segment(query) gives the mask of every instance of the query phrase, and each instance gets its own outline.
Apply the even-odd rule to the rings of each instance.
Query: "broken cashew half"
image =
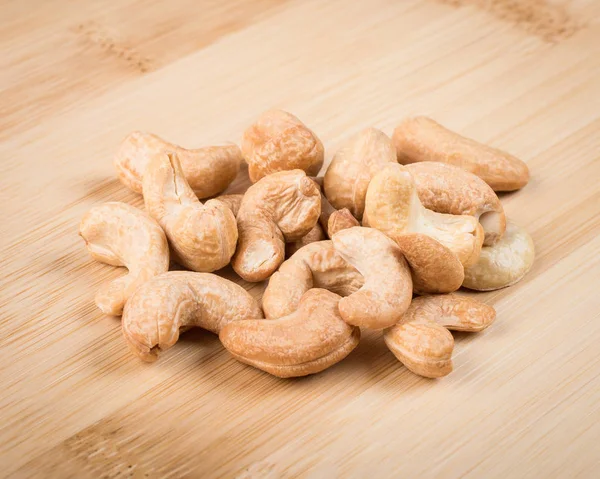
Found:
[[[523,278],[533,265],[535,254],[535,248],[531,236],[523,229],[513,223],[508,222],[505,234],[496,244],[482,248],[481,254],[476,264],[465,269],[465,278],[462,286],[470,289],[482,291],[490,291],[506,287],[515,284]]]
[[[211,197],[223,191],[231,184],[238,174],[242,160],[241,152],[238,146],[232,143],[218,146],[212,146],[196,149],[186,149],[170,143],[152,134],[136,131],[128,136],[122,143],[113,161],[119,178],[124,185],[138,193],[142,193],[142,186],[143,176],[150,159],[156,155],[170,151],[175,152],[180,160],[185,177],[195,194],[201,199]]]
[[[367,190],[365,214],[363,220],[363,224],[376,228],[391,237],[405,233],[421,233],[429,235],[456,254],[465,267],[476,262],[480,253],[484,234],[481,226],[475,217],[464,215],[454,215],[438,213],[427,209],[420,202],[414,180],[407,168],[399,164],[390,164],[374,176]]]
[[[360,329],[349,325],[341,318],[338,308],[339,296],[324,289],[311,289],[302,296],[296,311],[284,317],[270,320],[249,320],[230,323],[223,328],[219,336],[224,347],[238,360],[274,375],[283,378],[303,376],[320,372],[345,358],[358,344],[360,336]]]
[[[236,220],[230,208],[218,200],[209,200],[203,205],[198,199],[186,181],[179,159],[175,153],[167,152],[155,156],[150,162],[144,174],[143,187],[144,200],[147,211],[163,228],[174,252],[175,260],[190,270],[202,272],[211,272],[222,268],[228,264],[235,251],[238,236]]]
[[[262,318],[262,312],[256,300],[240,286],[215,274],[176,271],[160,275],[142,285],[131,297],[125,307],[122,320],[122,328],[124,336],[132,352],[145,361],[155,361],[161,351],[167,350],[177,342],[180,333],[193,327],[200,327],[218,334],[227,323],[252,318]]]
[[[102,205],[94,207],[85,214],[79,226],[79,233],[85,241],[90,254],[95,260],[115,266],[125,266],[130,271],[126,274],[102,287],[95,296],[96,305],[106,314],[121,315],[126,301],[140,285],[155,276],[168,271],[169,263],[169,249],[164,232],[156,222],[138,209],[125,203],[109,202]]]
[[[486,328],[495,320],[495,310],[490,306],[468,297],[452,295],[435,295],[415,298],[401,320],[396,325],[384,331],[384,340],[386,344],[399,361],[416,374],[430,378],[443,377],[453,370],[452,355],[455,340],[449,330],[476,332]]]

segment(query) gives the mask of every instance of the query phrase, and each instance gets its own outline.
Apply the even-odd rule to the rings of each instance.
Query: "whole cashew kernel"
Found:
[[[272,275],[264,292],[262,300],[262,305],[266,319],[274,319],[289,315],[297,309],[301,298],[310,288],[319,288],[328,290],[341,296],[347,296],[359,290],[364,285],[364,277],[335,251],[331,240],[312,243],[301,248],[290,258],[281,265],[278,271]]]
[[[424,117],[415,117],[404,120],[395,130],[392,137],[397,151],[398,161],[403,164],[427,161],[433,161],[447,163],[464,169],[476,175],[482,179],[495,191],[510,191],[520,189],[529,182],[529,171],[527,165],[522,161],[507,153],[462,136],[445,128],[430,118]]]
[[[504,233],[506,226],[506,218],[501,202],[490,186],[477,176],[456,166],[437,162],[421,162],[407,165],[406,167],[414,178],[419,198],[424,207],[437,212],[458,215],[470,215],[476,217],[482,225],[485,234],[484,239],[484,245],[491,245],[498,241]]]
[[[337,209],[347,208],[353,216],[360,220],[363,214],[367,189],[371,178],[388,163],[397,163],[395,147],[389,137],[379,130],[372,128],[368,128],[356,135],[335,154],[326,172],[324,179],[324,187],[325,195],[333,206]]]
[[[503,288],[515,284],[523,278],[533,265],[535,254],[535,247],[531,236],[522,228],[509,221],[504,235],[497,243],[492,246],[483,247],[478,261],[469,267],[465,268],[465,275],[463,286],[472,290],[489,291]]]
[[[416,374],[430,378],[443,377],[452,371],[452,354],[455,340],[449,330],[476,332],[486,328],[495,320],[495,311],[492,307],[471,298],[453,295],[435,295],[415,298],[401,320],[396,325],[384,331],[384,340],[386,344],[399,361]]]
[[[101,287],[94,299],[98,307],[106,314],[121,315],[126,301],[140,285],[155,276],[168,271],[169,263],[169,250],[167,240],[160,226],[152,219],[135,207],[119,202],[109,202],[102,205],[94,207],[85,214],[79,226],[79,233],[85,241],[90,254],[95,260],[115,266],[124,266],[128,268],[129,273]]]
[[[264,112],[244,133],[241,146],[243,156],[248,165],[249,180],[254,183],[267,175],[280,171],[300,169],[313,176],[319,172],[324,160],[324,149],[322,143],[315,134],[293,115],[284,111],[275,109]]]
[[[122,143],[114,159],[114,163],[120,180],[125,186],[138,193],[142,193],[142,182],[144,173],[151,158],[159,154],[171,151],[176,153],[181,162],[185,178],[196,195],[201,199],[213,196],[224,190],[231,184],[238,174],[242,159],[241,152],[238,146],[234,144],[227,144],[219,146],[212,146],[196,149],[186,149],[170,143],[152,134],[136,131],[128,136]]]
[[[356,292],[340,300],[339,307],[342,318],[351,325],[377,329],[389,327],[399,321],[411,302],[413,288],[410,269],[398,246],[383,233],[372,228],[354,227],[337,232],[332,238],[333,246],[340,256],[357,269],[364,277],[364,285]]]
[[[238,360],[274,375],[283,378],[303,376],[320,372],[345,358],[358,344],[360,336],[360,329],[349,325],[343,321],[338,310],[339,295],[322,289],[311,289],[302,296],[297,310],[287,316],[271,320],[248,320],[228,324],[221,331],[219,337],[225,348]]]
[[[263,178],[249,188],[244,195],[237,217],[239,237],[237,249],[232,261],[232,265],[237,274],[247,281],[256,282],[265,280],[275,271],[284,260],[285,252],[285,243],[298,240],[307,234],[316,224],[321,211],[320,193],[316,184],[301,169],[274,173]]]
[[[235,251],[238,236],[236,220],[231,210],[220,200],[209,200],[203,205],[198,199],[186,181],[181,165],[176,154],[171,151],[154,156],[148,165],[143,177],[143,192],[145,205],[148,212],[163,228],[171,245],[176,261],[192,271],[210,272],[220,269],[227,265]]]
[[[167,350],[177,342],[180,333],[192,327],[200,327],[217,334],[229,323],[250,318],[263,318],[262,312],[256,300],[240,286],[215,274],[178,271],[172,271],[156,277],[145,283],[134,293],[126,304],[122,320],[122,328],[124,336],[131,350],[144,361],[155,361],[161,351]]]
[[[363,224],[376,228],[391,237],[406,233],[421,233],[429,235],[456,254],[465,267],[476,262],[481,250],[484,234],[481,226],[475,217],[464,215],[454,215],[438,213],[424,208],[419,199],[416,186],[413,177],[406,167],[399,164],[390,164],[373,177],[367,191],[365,214],[363,220]]]

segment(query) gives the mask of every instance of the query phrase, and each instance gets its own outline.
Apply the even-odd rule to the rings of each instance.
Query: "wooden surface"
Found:
[[[4,0],[0,7],[0,212],[1,279],[0,292],[0,476],[32,477],[359,477],[598,478],[600,451],[600,4],[594,0],[570,1],[569,14],[582,26],[574,36],[552,43],[476,7],[454,7],[431,0],[309,1],[128,0],[124,1]],[[89,207],[113,199],[141,205],[140,198],[117,182],[110,159],[122,138],[133,129],[144,129],[191,148],[227,139],[239,142],[244,127],[269,106],[293,111],[322,138],[328,160],[341,142],[363,127],[375,126],[389,133],[404,116],[423,113],[462,133],[514,153],[528,163],[533,177],[525,190],[502,196],[508,216],[529,230],[538,248],[533,271],[518,286],[478,296],[497,308],[498,322],[480,335],[457,334],[454,372],[443,380],[424,380],[407,371],[384,346],[380,333],[366,332],[358,348],[343,362],[321,374],[298,380],[280,380],[234,361],[213,334],[191,331],[155,364],[143,364],[127,351],[117,318],[103,316],[92,301],[99,285],[123,272],[91,260],[77,234],[78,221]],[[263,285],[246,285],[259,298]],[[241,191],[248,181],[242,176],[233,190]]]

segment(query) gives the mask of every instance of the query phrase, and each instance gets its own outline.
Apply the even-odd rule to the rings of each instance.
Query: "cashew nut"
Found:
[[[167,240],[163,231],[155,221],[136,208],[127,204],[118,202],[109,202],[91,209],[84,215],[79,227],[79,233],[85,241],[92,258],[98,261],[116,266],[125,266],[130,270],[127,274],[103,286],[96,294],[95,301],[98,307],[106,314],[121,315],[125,302],[140,285],[155,276],[168,271],[169,263],[169,250]]]
[[[242,159],[241,152],[238,146],[234,144],[228,144],[189,150],[167,142],[155,135],[143,132],[135,131],[124,140],[114,159],[114,163],[120,180],[125,186],[138,193],[142,193],[142,179],[147,166],[151,158],[158,154],[172,151],[176,153],[181,162],[185,178],[196,195],[201,199],[213,196],[226,189],[237,176]]]
[[[360,220],[364,211],[367,188],[372,177],[388,163],[397,163],[395,147],[389,137],[379,130],[372,128],[368,128],[356,135],[335,154],[326,172],[324,179],[324,189],[326,197],[336,209],[348,208],[351,214]]]
[[[481,250],[483,239],[483,230],[476,218],[466,215],[453,215],[434,212],[423,207],[418,196],[416,186],[411,174],[406,167],[399,164],[390,164],[372,178],[367,191],[365,213],[362,223],[384,232],[390,237],[411,232],[427,234],[441,243],[457,255],[464,266],[470,265],[476,262]]]
[[[502,237],[506,227],[506,220],[502,204],[490,186],[480,178],[467,171],[452,165],[436,162],[422,162],[406,165],[407,168],[414,178],[419,198],[425,208],[441,213],[475,216],[481,224],[485,233],[484,245],[492,245]]]
[[[407,118],[395,129],[392,138],[396,148],[399,162],[403,164],[426,161],[434,161],[451,164],[464,169],[480,177],[495,191],[510,191],[522,188],[529,182],[529,171],[527,165],[522,161],[507,153],[464,137],[445,128],[430,118],[424,117]]]
[[[372,228],[354,227],[337,232],[332,238],[333,246],[340,256],[357,269],[364,277],[364,285],[356,292],[340,300],[339,307],[342,318],[351,325],[377,329],[385,328],[397,323],[411,303],[413,289],[410,269],[398,246],[384,234]]]
[[[506,287],[514,284],[521,280],[533,265],[535,254],[535,248],[531,236],[522,228],[509,221],[504,236],[493,246],[483,247],[478,261],[473,265],[465,269],[465,275],[463,286],[470,289],[482,291],[490,291]]]
[[[134,293],[126,304],[122,320],[122,328],[124,336],[132,352],[145,361],[155,361],[161,351],[167,350],[177,342],[180,333],[193,327],[201,327],[217,334],[230,322],[253,318],[263,318],[262,312],[256,300],[240,286],[215,274],[174,271],[160,275],[145,283]]]
[[[232,261],[233,269],[246,281],[257,282],[267,279],[279,266],[284,261],[285,243],[298,240],[307,234],[316,224],[321,210],[320,194],[317,186],[301,169],[274,173],[263,178],[249,188],[243,197],[237,217],[239,237],[237,249]]]
[[[495,320],[495,310],[490,306],[468,297],[452,295],[436,295],[415,298],[401,320],[394,326],[384,331],[384,342],[400,362],[413,372],[424,377],[433,378],[445,376],[452,371],[452,355],[454,344],[453,336],[448,330],[477,332],[486,328]]]
[[[226,205],[232,212],[234,216],[237,216],[241,202],[244,194],[230,194],[228,195],[221,195],[214,198],[214,200],[220,201]]]
[[[321,168],[324,158],[324,150],[323,145],[316,135],[297,118],[293,115],[284,111],[272,109],[265,112],[244,132],[241,149],[243,156],[248,165],[248,171],[251,182],[255,183],[265,176],[280,171],[298,169],[304,170],[308,175],[316,175]]]
[[[302,296],[296,311],[282,318],[270,320],[249,320],[231,323],[222,328],[219,338],[224,346],[237,360],[282,378],[304,376],[320,372],[345,358],[358,344],[360,336],[360,329],[349,325],[343,321],[338,310],[339,296],[324,289],[311,289]]]
[[[313,228],[304,236],[299,240],[290,243],[286,243],[285,247],[286,253],[286,257],[290,257],[303,247],[309,244],[325,240],[328,239],[320,224],[317,222]]]
[[[209,200],[203,205],[198,199],[186,181],[181,165],[176,154],[172,152],[159,154],[152,158],[144,174],[143,183],[144,200],[147,211],[163,228],[171,245],[176,261],[192,271],[210,272],[220,269],[228,264],[235,250],[238,237],[236,220],[231,210],[220,200]]]
[[[364,277],[335,251],[332,241],[327,240],[312,243],[301,248],[290,258],[281,265],[278,271],[272,275],[264,292],[262,300],[262,305],[266,318],[274,319],[289,315],[297,309],[301,298],[309,289],[314,288],[326,289],[341,296],[347,296],[359,290],[364,285]]]

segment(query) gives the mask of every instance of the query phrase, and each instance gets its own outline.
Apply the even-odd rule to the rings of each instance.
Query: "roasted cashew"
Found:
[[[507,153],[464,137],[445,128],[428,117],[416,117],[404,120],[395,130],[392,137],[397,151],[398,161],[402,164],[426,161],[433,161],[447,163],[464,169],[480,177],[495,191],[510,191],[522,188],[529,182],[529,171],[527,165],[522,161]]]
[[[457,255],[464,266],[475,263],[480,253],[483,240],[483,229],[475,217],[464,215],[453,215],[437,213],[423,207],[418,196],[415,182],[407,168],[399,164],[390,164],[373,177],[367,190],[365,214],[362,223],[384,232],[391,237],[406,233],[421,233],[429,235],[448,248]]]
[[[237,217],[239,236],[238,246],[232,261],[233,268],[245,281],[258,282],[266,279],[283,263],[285,252],[285,243],[298,240],[307,234],[316,224],[321,210],[320,195],[317,185],[300,169],[275,173],[263,178],[249,188],[243,197]]]
[[[468,297],[452,295],[435,295],[415,298],[401,320],[394,326],[384,331],[384,342],[400,362],[413,372],[424,377],[433,378],[445,376],[452,371],[452,354],[455,340],[449,330],[477,332],[486,328],[495,320],[495,310],[490,306]]]
[[[79,233],[85,241],[90,254],[95,260],[115,266],[125,266],[130,270],[127,274],[103,286],[96,294],[95,301],[98,307],[106,314],[121,315],[126,301],[141,284],[157,275],[168,271],[169,263],[169,248],[163,231],[155,221],[136,208],[127,204],[118,202],[111,202],[94,207],[85,214],[79,226]]]
[[[249,320],[230,323],[223,328],[219,336],[224,347],[238,360],[274,375],[283,378],[303,376],[320,372],[345,358],[358,344],[360,336],[360,329],[349,325],[341,318],[338,308],[339,296],[324,289],[312,289],[303,295],[296,310],[287,316],[271,320]]]
[[[333,246],[343,259],[353,266],[364,276],[365,282],[359,290],[340,300],[339,307],[342,318],[351,325],[377,329],[389,327],[399,321],[411,302],[413,289],[410,269],[398,246],[383,233],[372,228],[354,227],[337,232],[332,238]]]
[[[514,284],[521,280],[533,265],[535,254],[535,247],[531,236],[523,229],[513,223],[508,222],[505,234],[495,245],[482,248],[481,254],[476,264],[465,269],[465,275],[463,286],[470,289],[482,291],[490,291],[506,287]]]
[[[242,159],[241,152],[238,146],[234,144],[228,144],[220,146],[213,146],[189,150],[167,142],[155,135],[143,132],[135,131],[124,140],[114,159],[114,164],[117,170],[118,176],[123,184],[137,193],[142,193],[142,182],[144,173],[151,158],[156,155],[170,151],[175,152],[180,160],[185,177],[191,188],[200,199],[211,197],[226,189],[236,177],[239,171]]]
[[[218,334],[226,324],[234,321],[263,317],[261,309],[255,299],[240,286],[215,274],[175,271],[160,275],[145,283],[134,293],[126,304],[122,320],[123,334],[132,352],[145,361],[155,361],[161,351],[167,350],[177,342],[179,333],[193,327],[200,327]]]
[[[171,245],[176,261],[192,271],[210,272],[220,269],[227,265],[235,251],[238,236],[236,220],[230,208],[219,200],[209,200],[203,205],[198,199],[186,181],[179,161],[175,153],[167,152],[155,156],[150,162],[144,174],[143,185],[144,200],[147,211],[163,228]]]

